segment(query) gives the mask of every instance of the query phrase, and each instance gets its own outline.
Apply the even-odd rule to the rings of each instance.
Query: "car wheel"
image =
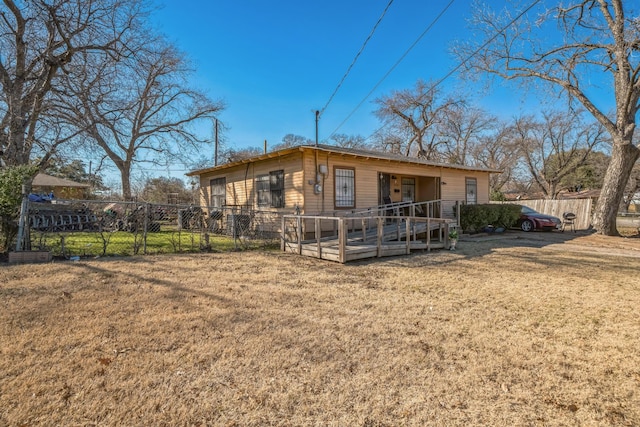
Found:
[[[533,222],[529,220],[525,220],[521,223],[521,227],[522,231],[529,232],[533,230],[534,228]]]

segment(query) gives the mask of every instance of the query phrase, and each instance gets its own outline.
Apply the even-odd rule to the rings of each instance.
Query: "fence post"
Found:
[[[285,219],[285,215],[282,216],[281,225],[281,251],[285,252],[286,242],[286,231],[285,226],[286,228]]]
[[[297,216],[297,226],[298,250],[298,254],[302,255],[302,220],[301,216]]]
[[[24,229],[29,227],[28,220],[29,200],[28,198],[31,188],[30,182],[28,178],[25,178],[22,185],[22,200],[19,221],[18,233],[17,237],[16,248],[16,252],[21,251],[26,247],[25,243],[27,233]]]
[[[146,203],[144,207],[143,234],[143,254],[147,255],[147,232],[149,224],[148,222],[149,210],[149,203]]]

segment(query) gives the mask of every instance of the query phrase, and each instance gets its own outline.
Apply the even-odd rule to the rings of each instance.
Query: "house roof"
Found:
[[[33,179],[32,186],[37,187],[59,187],[82,188],[87,188],[90,186],[88,184],[80,183],[70,180],[56,177],[52,176],[42,173],[38,173]]]
[[[233,162],[228,163],[218,166],[200,169],[188,172],[186,176],[195,176],[225,169],[240,165],[284,156],[299,151],[316,151],[354,157],[390,161],[411,164],[419,164],[429,166],[472,171],[478,171],[494,173],[503,173],[499,170],[489,169],[455,164],[439,163],[423,159],[404,156],[402,155],[369,150],[339,147],[328,145],[321,144],[317,145],[302,145],[288,148]]]

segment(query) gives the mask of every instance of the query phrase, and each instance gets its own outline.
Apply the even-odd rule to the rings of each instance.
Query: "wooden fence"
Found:
[[[576,218],[574,222],[576,229],[587,229],[591,227],[592,199],[574,199],[552,200],[543,199],[533,200],[520,200],[516,202],[491,202],[494,203],[515,203],[529,207],[541,213],[558,217],[562,220],[564,212],[570,212],[575,214]]]

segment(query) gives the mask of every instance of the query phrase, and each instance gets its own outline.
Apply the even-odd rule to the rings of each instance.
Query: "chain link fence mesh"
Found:
[[[181,253],[208,251],[222,251],[276,247],[280,240],[281,213],[255,210],[242,206],[227,206],[220,208],[204,206],[144,203],[111,201],[85,201],[59,201],[55,203],[29,203],[27,249],[51,251],[53,256],[66,258],[75,257],[122,256],[142,254]]]

